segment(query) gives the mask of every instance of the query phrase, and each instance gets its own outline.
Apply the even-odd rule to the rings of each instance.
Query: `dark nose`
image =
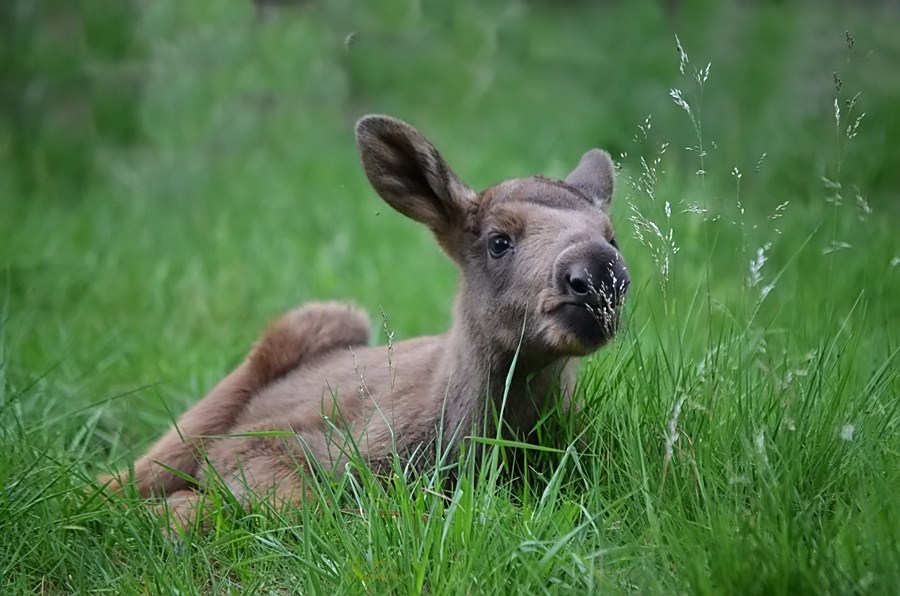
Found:
[[[613,247],[597,244],[591,244],[586,246],[574,247],[562,255],[563,259],[560,269],[561,276],[560,283],[562,291],[579,302],[616,303],[623,299],[630,281],[624,261],[619,253]]]

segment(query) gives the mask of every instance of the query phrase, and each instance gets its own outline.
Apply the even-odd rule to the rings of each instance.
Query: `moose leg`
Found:
[[[291,311],[275,321],[261,337],[243,363],[223,380],[204,398],[185,413],[174,427],[153,446],[146,455],[135,462],[133,479],[141,496],[168,495],[191,487],[191,481],[181,476],[196,477],[202,456],[204,437],[226,434],[249,401],[267,384],[289,372],[311,357],[333,349],[367,344],[369,336],[369,320],[364,314],[347,305],[335,303],[313,303]],[[128,478],[128,471],[111,476],[101,476],[98,481],[119,492]],[[178,470],[182,476],[171,471]]]
[[[220,483],[226,487],[233,498],[247,510],[256,498],[278,509],[290,505],[309,501],[314,496],[307,483],[310,468],[306,463],[309,456],[296,438],[287,434],[283,436],[261,435],[253,436],[253,432],[263,431],[264,426],[246,431],[251,435],[220,439],[210,446],[206,464],[198,471],[203,483]],[[181,490],[169,495],[159,512],[168,516],[170,534],[188,531],[199,522],[203,526],[208,511],[204,493],[197,490]]]
[[[147,453],[135,462],[133,477],[139,496],[166,495],[189,488],[191,484],[189,480],[171,472],[177,470],[190,478],[196,475],[198,454],[204,436],[226,432],[238,414],[257,388],[251,366],[245,361],[222,381],[205,397],[181,417],[176,425],[154,444]],[[129,470],[124,470],[116,474],[100,476],[97,481],[120,493],[124,485],[129,482]]]

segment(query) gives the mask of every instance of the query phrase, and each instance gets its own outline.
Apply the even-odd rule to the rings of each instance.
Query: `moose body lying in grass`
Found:
[[[397,211],[426,225],[461,271],[452,327],[444,335],[412,339],[387,346],[369,346],[370,320],[352,307],[333,303],[312,303],[283,315],[262,336],[244,361],[196,405],[127,472],[103,479],[116,491],[132,481],[140,495],[165,497],[178,520],[190,524],[205,486],[214,476],[222,480],[239,502],[247,503],[253,493],[277,504],[300,502],[309,495],[304,479],[312,464],[341,473],[352,453],[376,471],[386,471],[394,457],[420,468],[433,463],[437,454],[452,458],[467,435],[496,431],[496,414],[502,410],[502,434],[526,437],[554,399],[568,399],[574,380],[574,358],[596,351],[614,335],[629,277],[615,242],[608,211],[613,192],[614,167],[607,153],[596,149],[587,152],[573,172],[562,182],[538,176],[508,180],[477,193],[460,181],[431,143],[409,124],[386,116],[366,116],[356,126],[357,143],[367,177],[378,194]]]

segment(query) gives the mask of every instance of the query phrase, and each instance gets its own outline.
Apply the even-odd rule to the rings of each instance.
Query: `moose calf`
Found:
[[[410,125],[390,117],[370,114],[356,124],[356,139],[365,173],[377,193],[397,211],[426,225],[461,272],[451,328],[443,335],[405,340],[389,346],[369,346],[370,320],[355,308],[334,303],[312,303],[283,315],[261,337],[245,361],[194,406],[128,472],[101,479],[117,491],[132,480],[141,496],[163,496],[181,523],[191,523],[204,486],[214,473],[245,504],[253,492],[278,504],[302,501],[308,495],[303,482],[312,462],[340,473],[353,453],[375,471],[387,471],[395,454],[408,465],[423,468],[439,454],[452,459],[466,435],[496,431],[496,413],[503,410],[503,435],[527,436],[553,399],[567,399],[574,381],[574,358],[592,353],[613,337],[630,277],[616,244],[608,212],[613,193],[614,167],[608,154],[598,149],[588,151],[564,181],[538,176],[508,180],[478,193],[461,181],[430,142]]]

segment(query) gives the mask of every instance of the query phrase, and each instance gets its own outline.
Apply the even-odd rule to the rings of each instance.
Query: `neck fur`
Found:
[[[463,438],[470,435],[493,436],[496,431],[496,423],[502,410],[503,435],[528,434],[548,404],[566,382],[565,375],[570,359],[538,360],[521,351],[516,355],[517,347],[493,338],[464,316],[463,300],[458,296],[455,306],[454,324],[444,337],[445,346],[442,365],[435,373],[433,391],[442,407],[443,433],[443,445],[455,452]],[[508,392],[505,387],[515,360]]]

